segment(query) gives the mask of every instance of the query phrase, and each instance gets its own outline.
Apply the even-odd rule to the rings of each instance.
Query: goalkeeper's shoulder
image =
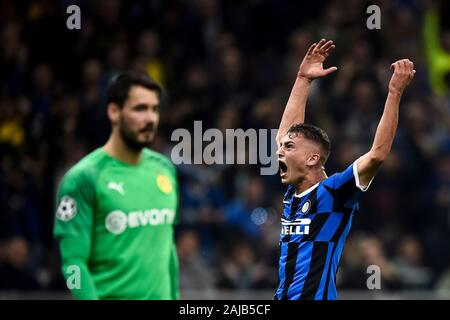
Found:
[[[61,180],[61,183],[73,183],[78,185],[82,184],[85,186],[95,183],[100,172],[103,167],[103,163],[107,160],[104,153],[100,149],[96,149],[90,153],[85,156],[76,163],[66,171]]]
[[[159,164],[164,167],[166,167],[170,170],[175,174],[176,172],[176,168],[175,166],[170,159],[165,155],[156,151],[152,150],[148,148],[144,148],[143,151],[143,155],[147,161],[151,162],[155,162]]]

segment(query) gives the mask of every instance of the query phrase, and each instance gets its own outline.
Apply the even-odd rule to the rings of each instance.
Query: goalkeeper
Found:
[[[175,167],[165,156],[146,148],[154,138],[158,126],[161,89],[146,73],[126,72],[114,79],[107,89],[107,114],[112,126],[112,132],[106,144],[86,156],[67,172],[61,181],[58,192],[54,236],[58,240],[62,261],[62,270],[68,286],[75,299],[178,299],[178,263],[174,241],[173,225],[177,218],[178,191]]]

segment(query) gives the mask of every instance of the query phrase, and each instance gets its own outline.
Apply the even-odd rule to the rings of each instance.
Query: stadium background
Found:
[[[172,131],[177,128],[192,129],[194,120],[203,120],[203,128],[277,128],[301,59],[311,43],[323,37],[334,40],[337,48],[325,65],[336,65],[340,69],[328,78],[315,82],[309,100],[306,121],[323,127],[332,139],[332,152],[327,168],[328,174],[341,170],[369,148],[384,104],[391,62],[406,57],[415,62],[416,77],[402,100],[399,128],[391,155],[362,201],[345,249],[338,278],[338,288],[343,298],[437,298],[450,296],[450,96],[449,91],[450,29],[443,19],[450,6],[436,1],[265,1],[255,0],[233,1],[204,0],[188,1],[123,1],[115,0],[83,1],[0,1],[0,298],[69,298],[60,270],[58,251],[52,237],[55,191],[62,174],[80,158],[105,142],[109,134],[109,125],[105,113],[104,94],[107,83],[119,71],[131,68],[145,70],[164,86],[165,92],[160,129],[153,148],[170,156]],[[260,176],[257,165],[180,165],[179,170],[181,201],[181,223],[176,230],[181,273],[180,280],[182,299],[241,298],[271,299],[277,282],[279,218],[283,189],[277,176]],[[369,291],[366,287],[367,265],[380,265],[382,290]],[[81,7],[82,30],[68,30],[66,9],[72,3]],[[381,6],[381,30],[368,30],[366,9],[371,3]]]

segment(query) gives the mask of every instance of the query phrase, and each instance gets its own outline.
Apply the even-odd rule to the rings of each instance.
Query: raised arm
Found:
[[[324,77],[338,69],[335,67],[331,67],[327,69],[323,69],[323,63],[335,47],[332,41],[327,41],[324,38],[317,43],[312,44],[308,50],[299,68],[296,79],[282,117],[277,136],[277,145],[281,137],[286,134],[291,125],[298,123],[304,123],[305,108],[311,84],[314,79]]]
[[[391,65],[394,71],[389,84],[389,91],[382,116],[377,129],[372,147],[370,151],[358,159],[357,165],[359,180],[361,186],[368,186],[375,175],[380,166],[385,160],[390,152],[396,131],[398,122],[399,108],[401,97],[405,89],[411,81],[415,73],[413,62],[407,59],[403,59],[396,62]]]

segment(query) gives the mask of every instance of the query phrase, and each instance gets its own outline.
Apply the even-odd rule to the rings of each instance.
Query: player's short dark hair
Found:
[[[322,148],[323,152],[321,158],[322,164],[325,164],[329,156],[331,148],[331,143],[329,138],[326,132],[322,129],[316,126],[309,124],[293,124],[289,129],[287,133],[290,134],[292,133],[302,135],[304,138],[317,144]]]
[[[128,97],[129,91],[132,86],[141,86],[146,88],[157,93],[159,99],[161,99],[162,92],[162,88],[145,72],[139,71],[127,71],[120,74],[113,79],[108,86],[106,94],[107,96],[107,104],[112,103],[116,103],[121,109]]]

